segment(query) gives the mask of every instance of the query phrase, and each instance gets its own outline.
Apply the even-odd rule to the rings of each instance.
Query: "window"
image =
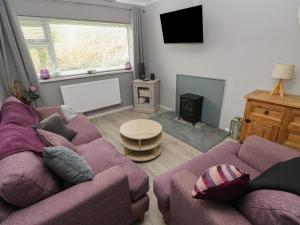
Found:
[[[129,24],[123,24],[72,20],[43,18],[19,17],[21,27],[35,67],[37,74],[39,74],[41,69],[48,69],[51,74],[55,76],[63,76],[81,74],[85,74],[89,71],[94,71],[98,72],[124,69],[126,64],[129,60]]]

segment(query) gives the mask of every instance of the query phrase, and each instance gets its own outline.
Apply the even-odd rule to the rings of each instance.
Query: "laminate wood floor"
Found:
[[[156,159],[152,161],[138,164],[149,176],[150,180],[150,190],[148,193],[150,200],[150,207],[149,211],[145,215],[145,220],[139,224],[142,225],[166,225],[163,221],[162,216],[158,209],[157,205],[157,201],[155,196],[153,192],[153,181],[154,177],[170,170],[195,157],[203,153],[194,148],[190,146],[178,139],[167,134],[168,133],[163,133],[163,137],[161,145],[162,154]],[[98,128],[105,138],[115,145],[116,148],[123,154],[123,148],[120,142],[119,127],[124,123],[131,120],[136,119],[145,119],[150,118],[157,114],[165,111],[161,109],[155,114],[151,114],[137,113],[130,109],[123,111],[91,119],[91,122]]]

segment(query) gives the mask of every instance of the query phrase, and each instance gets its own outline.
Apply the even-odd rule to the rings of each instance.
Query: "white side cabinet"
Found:
[[[148,113],[155,113],[158,109],[160,105],[160,80],[143,81],[141,80],[134,80],[133,82],[134,102],[134,111]]]

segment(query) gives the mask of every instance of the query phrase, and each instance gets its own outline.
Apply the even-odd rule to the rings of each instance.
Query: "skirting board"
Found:
[[[129,105],[131,106],[128,106],[120,108],[114,110],[110,110],[102,113],[100,113],[86,117],[89,119],[95,119],[95,118],[107,115],[118,112],[123,111],[130,109],[134,108],[133,107],[133,105]]]
[[[172,108],[162,105],[160,105],[160,108],[164,109],[164,110],[173,112],[174,110]]]
[[[89,119],[92,119],[103,116],[118,112],[123,111],[130,109],[134,108],[133,107],[133,105],[131,105],[129,106],[124,107],[117,109],[108,111],[101,113],[100,113],[86,117]],[[167,111],[171,111],[173,112],[174,110],[166,106],[160,105],[160,109],[161,108]]]

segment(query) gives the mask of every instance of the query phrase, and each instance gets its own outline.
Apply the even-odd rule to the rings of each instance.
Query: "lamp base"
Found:
[[[283,80],[281,79],[277,81],[276,84],[272,90],[270,95],[272,96],[275,95],[279,94],[281,98],[282,97],[283,99],[284,95],[284,91]]]

